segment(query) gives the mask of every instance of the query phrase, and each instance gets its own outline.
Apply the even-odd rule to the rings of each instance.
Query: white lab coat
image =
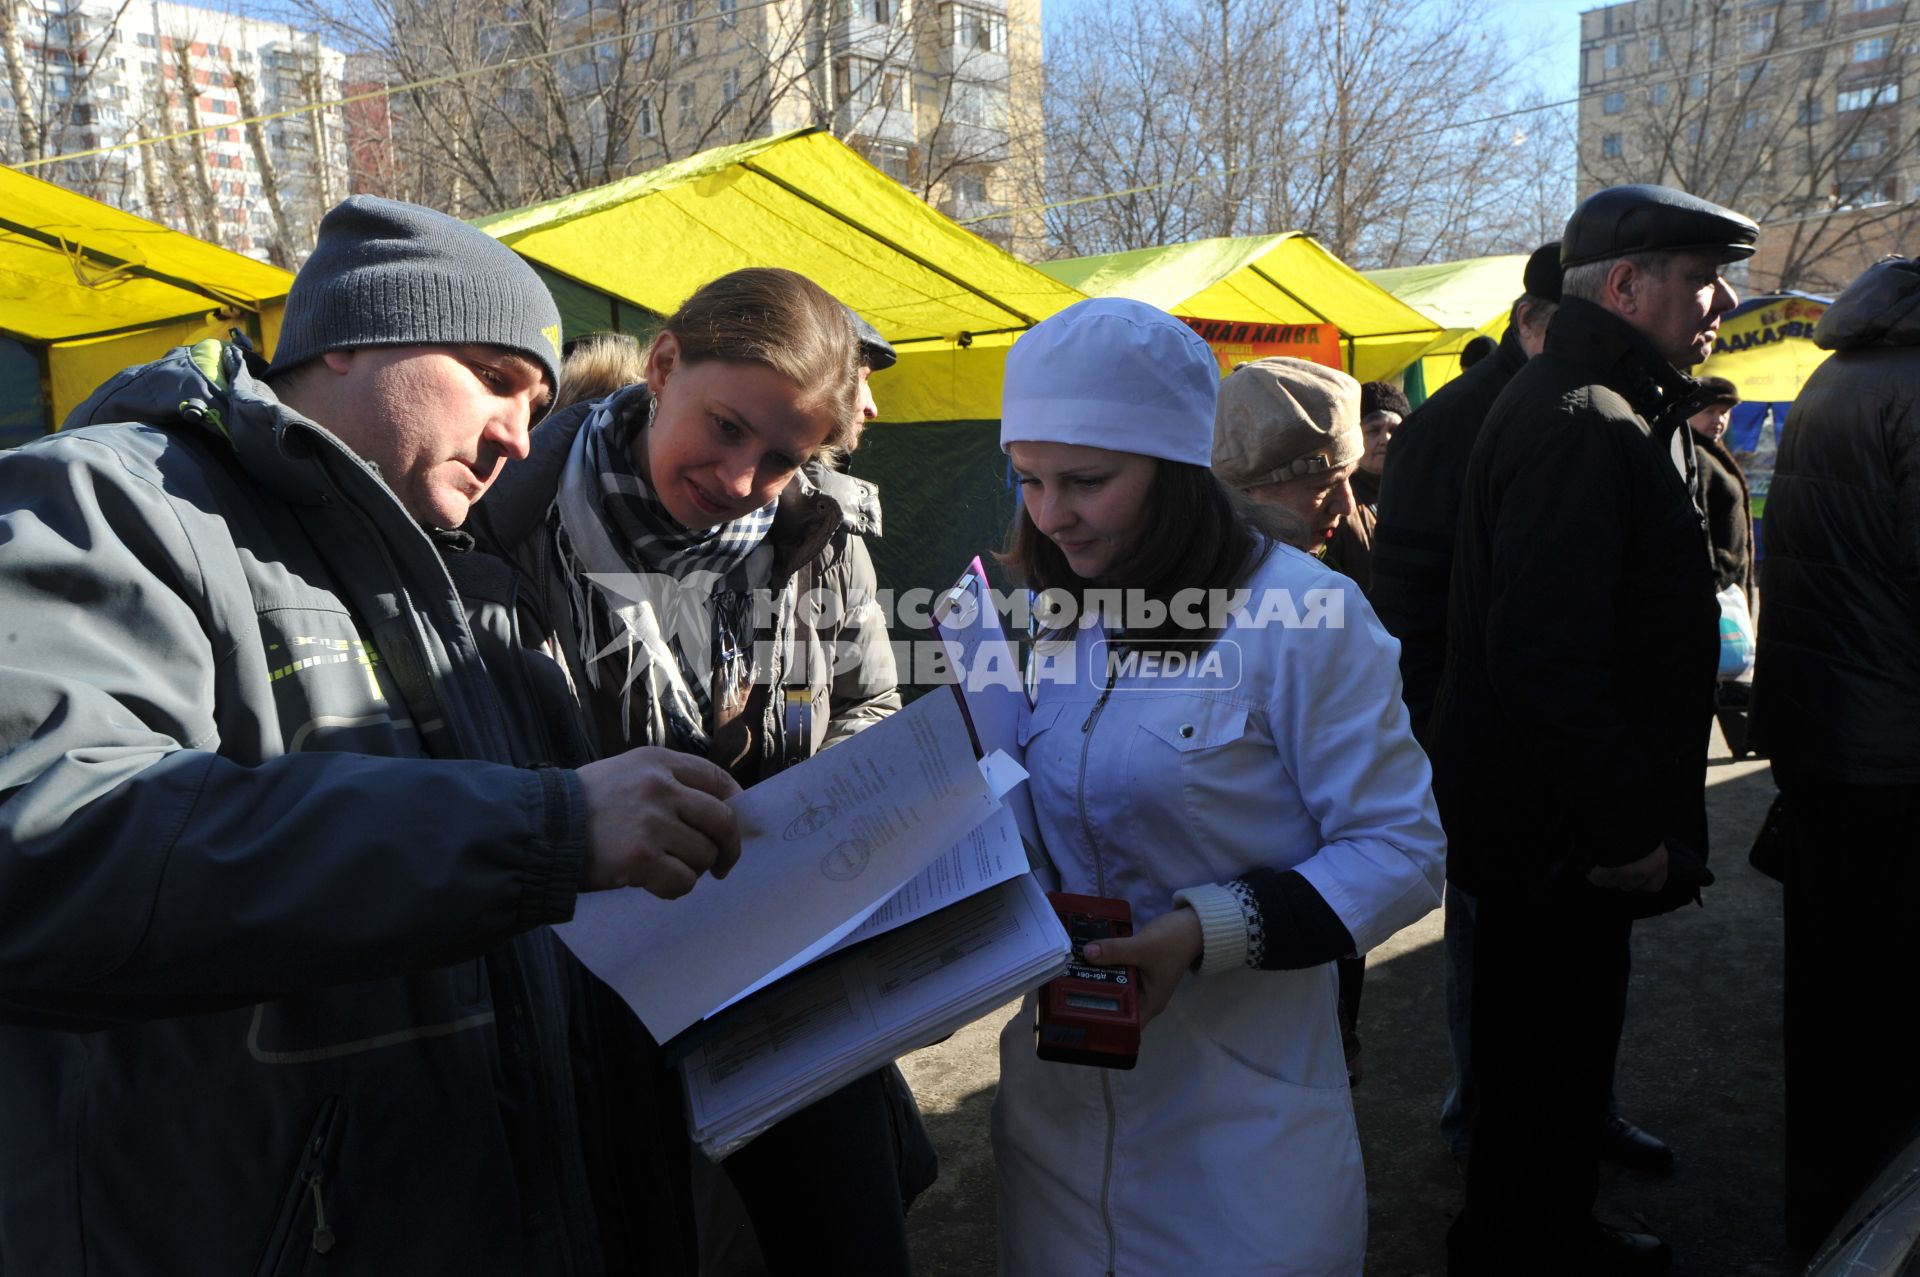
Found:
[[[1042,681],[1023,741],[1039,823],[1063,890],[1127,898],[1137,927],[1171,908],[1176,889],[1225,882],[1257,866],[1298,869],[1339,915],[1363,953],[1438,905],[1445,850],[1425,757],[1413,740],[1399,692],[1396,647],[1352,583],[1301,552],[1279,546],[1252,573],[1250,607],[1211,650],[1222,659],[1176,678],[1124,672],[1087,729],[1106,680],[1100,630],[1082,630],[1074,644],[1077,679]],[[1131,1073],[1036,1060],[1030,999],[1003,1032],[993,1135],[998,1166],[1000,1265],[1003,1274],[1360,1275],[1365,1253],[1365,1183],[1336,1016],[1336,978],[1332,964],[1298,971],[1235,970],[1184,977],[1166,1012],[1145,1029],[1138,1064]],[[1286,626],[1288,603],[1305,623]]]

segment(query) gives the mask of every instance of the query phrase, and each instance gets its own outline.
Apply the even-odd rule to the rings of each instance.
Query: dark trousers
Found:
[[[1564,888],[1490,892],[1479,898],[1474,923],[1471,982],[1472,1022],[1471,1062],[1477,1097],[1468,1162],[1466,1204],[1449,1235],[1450,1274],[1553,1271],[1555,1255],[1575,1253],[1588,1238],[1597,1186],[1597,1149],[1624,1012],[1631,924],[1610,894],[1580,884]]]
[[[895,1143],[880,1072],[860,1078],[788,1117],[722,1163],[746,1207],[770,1274],[860,1273],[886,1277],[908,1274],[910,1265]]]
[[[1784,793],[1788,854],[1785,890],[1786,1189],[1789,1236],[1799,1248],[1813,1250],[1892,1155],[1920,1132],[1920,1094],[1909,1039],[1914,980],[1920,975],[1914,932],[1920,901],[1920,786],[1873,787],[1803,783],[1778,765],[1774,771]]]

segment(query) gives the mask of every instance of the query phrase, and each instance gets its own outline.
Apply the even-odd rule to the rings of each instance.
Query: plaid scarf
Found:
[[[601,690],[617,676],[624,737],[634,744],[666,745],[683,752],[708,754],[713,724],[713,670],[720,670],[722,688],[736,690],[752,677],[752,559],[773,526],[775,503],[715,528],[689,531],[671,517],[633,461],[633,441],[652,422],[652,400],[639,430],[624,425],[616,406],[626,395],[647,393],[639,386],[597,403],[575,438],[549,520],[570,596],[579,652],[590,685]]]

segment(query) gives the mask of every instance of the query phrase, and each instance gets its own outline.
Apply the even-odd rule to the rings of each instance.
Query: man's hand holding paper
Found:
[[[675,899],[690,892],[703,872],[723,880],[741,856],[741,841],[737,818],[727,801],[743,792],[724,770],[702,758],[662,748],[644,747],[582,766],[578,771],[587,812],[587,848],[581,883],[586,891],[635,886],[663,899]]]
[[[586,965],[619,993],[662,1041],[695,1023],[822,939],[836,939],[995,812],[999,805],[973,757],[967,727],[953,696],[931,695],[797,767],[788,769],[727,802],[740,836],[740,868],[723,884],[692,881],[681,899],[669,901],[635,888],[582,895],[573,921],[555,929]],[[692,861],[676,856],[680,870],[692,874]]]

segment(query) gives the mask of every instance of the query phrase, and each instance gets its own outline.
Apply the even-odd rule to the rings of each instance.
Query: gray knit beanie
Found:
[[[542,367],[550,389],[558,385],[561,326],[554,299],[531,266],[505,245],[465,222],[417,205],[359,194],[335,206],[320,222],[315,249],[297,275],[289,294],[271,366],[281,372],[335,349],[416,344],[483,344],[512,349]]]

